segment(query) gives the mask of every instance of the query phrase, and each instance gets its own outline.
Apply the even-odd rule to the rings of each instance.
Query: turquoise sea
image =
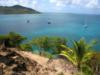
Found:
[[[99,41],[100,43],[100,15],[89,15],[73,14],[58,13],[54,14],[28,14],[14,15],[16,14],[12,15],[0,15],[0,34],[5,34],[12,31],[20,33],[26,36],[30,39],[32,39],[32,37],[36,37],[45,35],[48,36],[60,36],[65,37],[69,40],[71,41],[74,40],[79,40],[80,38],[84,38],[88,41],[93,40],[91,39],[95,39]],[[100,51],[100,44],[99,42],[97,46],[95,46],[96,50]]]

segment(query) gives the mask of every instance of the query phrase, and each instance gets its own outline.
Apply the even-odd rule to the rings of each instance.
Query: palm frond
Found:
[[[66,57],[67,59],[75,65],[77,65],[77,62],[74,56],[70,55],[68,52],[62,51],[59,55]]]

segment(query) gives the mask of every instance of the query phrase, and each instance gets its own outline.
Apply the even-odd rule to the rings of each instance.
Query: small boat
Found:
[[[48,24],[51,24],[51,22],[48,22]]]
[[[27,23],[31,22],[29,21],[31,20],[27,20]]]
[[[88,27],[88,25],[85,24],[84,27],[86,30]]]
[[[87,21],[85,18],[83,26],[86,30],[88,28]]]

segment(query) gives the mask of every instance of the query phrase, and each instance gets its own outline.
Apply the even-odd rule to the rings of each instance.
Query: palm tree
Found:
[[[85,64],[92,58],[93,54],[94,53],[92,48],[93,46],[96,42],[97,41],[93,41],[93,42],[89,44],[88,45],[84,39],[79,40],[81,41],[74,41],[73,44],[73,48],[70,48],[66,46],[62,45],[61,46],[65,49],[59,54],[65,57],[75,65],[77,66],[78,70],[80,70],[81,69],[83,65],[81,64]]]

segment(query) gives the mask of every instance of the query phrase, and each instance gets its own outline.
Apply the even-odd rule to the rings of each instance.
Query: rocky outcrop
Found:
[[[58,73],[58,74],[63,73],[65,75],[75,75],[76,71],[77,73],[77,68],[71,63],[68,61],[67,60],[67,59],[61,57],[61,59],[59,56],[58,58],[50,60],[48,63],[48,67],[51,68],[55,69]]]
[[[42,57],[38,55],[36,57],[36,55],[29,52],[19,51],[17,51],[19,50],[15,48],[11,48],[9,49],[5,49],[7,50],[1,49],[0,52],[0,75],[74,75],[77,71],[75,67],[76,66],[74,66],[69,62],[64,59],[60,58],[52,59],[50,60],[44,57]],[[43,62],[44,61],[46,62]]]
[[[36,61],[28,59],[29,58],[24,57],[20,54],[20,50],[19,52],[14,50],[6,49],[8,50],[0,50],[0,75],[29,75],[27,74],[32,75],[29,73],[33,73],[33,71],[34,71],[38,68],[36,67],[41,67],[41,65],[39,65]]]

